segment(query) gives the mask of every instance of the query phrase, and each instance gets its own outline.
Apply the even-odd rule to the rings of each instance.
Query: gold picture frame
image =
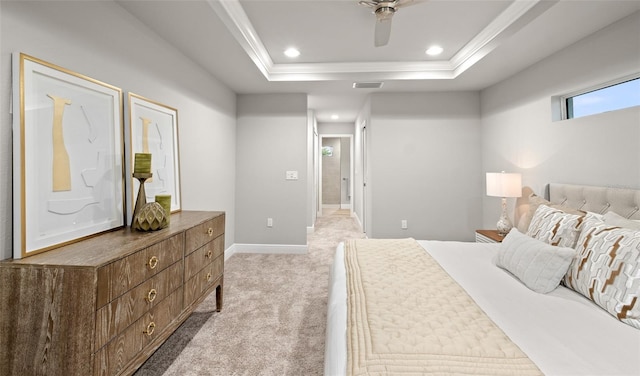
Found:
[[[124,226],[125,195],[124,190],[124,133],[122,111],[122,92],[119,88],[25,54],[13,54],[13,103],[18,106],[18,111],[14,111],[13,133],[14,185],[14,258],[21,258],[42,252],[104,232]]]
[[[171,195],[170,211],[173,213],[181,210],[180,164],[179,159],[178,114],[177,109],[133,93],[129,92],[127,101],[128,111],[128,118],[126,122],[127,132],[130,141],[129,146],[128,159],[126,163],[129,189],[127,189],[127,223],[131,224],[133,208],[135,204],[134,199],[139,188],[139,181],[132,177],[134,162],[133,156],[137,153],[151,153],[151,168],[152,178],[145,181],[146,202],[154,202],[156,195]]]

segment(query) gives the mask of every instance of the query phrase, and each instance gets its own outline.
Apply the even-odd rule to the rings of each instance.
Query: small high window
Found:
[[[595,89],[592,88],[575,94],[568,95],[563,97],[564,111],[565,119],[570,119],[611,111],[640,105],[640,76],[633,78],[627,78],[620,81],[604,85]]]

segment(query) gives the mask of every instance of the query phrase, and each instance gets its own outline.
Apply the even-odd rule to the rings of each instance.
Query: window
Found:
[[[562,97],[563,101],[565,119],[570,119],[611,111],[640,105],[640,78],[636,74],[635,78],[626,78],[612,83],[608,83],[595,89],[591,89]]]

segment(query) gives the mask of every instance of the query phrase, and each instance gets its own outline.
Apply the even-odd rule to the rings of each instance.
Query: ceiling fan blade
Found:
[[[376,21],[375,30],[375,34],[374,43],[375,47],[379,47],[388,44],[390,37],[391,27],[392,21],[392,17],[388,17],[386,18],[380,19]]]
[[[358,2],[360,5],[367,6],[374,8],[378,5],[378,3],[374,1],[368,1],[362,0]]]
[[[396,0],[395,4],[394,5],[395,8],[403,7],[415,4],[417,2],[414,0]]]

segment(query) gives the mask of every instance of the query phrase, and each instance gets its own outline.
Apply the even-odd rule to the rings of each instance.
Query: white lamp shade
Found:
[[[520,197],[522,188],[521,181],[521,174],[517,173],[510,173],[500,172],[498,173],[486,173],[486,192],[488,196],[503,197]]]

